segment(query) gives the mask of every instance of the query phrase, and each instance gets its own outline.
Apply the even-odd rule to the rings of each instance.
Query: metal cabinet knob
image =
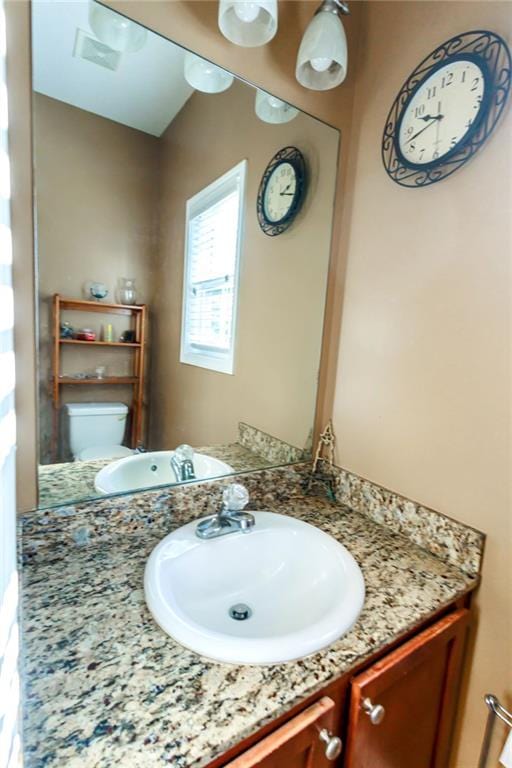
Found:
[[[383,706],[378,704],[374,705],[369,698],[365,698],[362,703],[362,708],[367,715],[369,716],[370,720],[373,725],[379,725],[383,720],[385,716],[385,710]]]
[[[342,742],[340,738],[331,734],[327,729],[322,729],[319,734],[320,740],[326,745],[325,750],[325,755],[328,760],[333,761],[341,754],[342,748]]]

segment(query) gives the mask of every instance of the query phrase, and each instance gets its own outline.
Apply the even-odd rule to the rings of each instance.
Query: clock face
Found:
[[[405,163],[413,165],[425,165],[441,160],[450,153],[456,151],[458,147],[465,139],[479,117],[482,109],[485,92],[485,79],[482,69],[475,61],[460,59],[448,63],[438,68],[422,82],[404,109],[398,132],[398,147]]]
[[[266,186],[263,198],[263,206],[265,216],[269,222],[276,223],[285,219],[294,204],[297,188],[297,178],[295,168],[288,162],[284,161],[276,166],[269,177]]]
[[[512,57],[507,44],[499,35],[487,30],[474,30],[461,33],[442,43],[421,60],[402,85],[390,109],[384,125],[381,148],[383,164],[389,177],[402,187],[421,188],[442,181],[460,169],[484,146],[496,127],[507,105],[512,79]]]

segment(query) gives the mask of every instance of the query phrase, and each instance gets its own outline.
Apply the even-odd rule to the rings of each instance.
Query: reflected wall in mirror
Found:
[[[199,59],[168,40],[137,27],[138,50],[126,50],[108,34],[109,17],[94,25],[95,3],[52,1],[33,2],[33,98],[39,317],[39,502],[42,506],[295,462],[310,456],[316,402],[339,139],[336,130]],[[280,234],[267,236],[258,222],[258,193],[271,159],[285,147],[296,147],[305,160],[306,175],[301,197],[293,163],[267,175],[260,197],[267,217],[290,225]],[[209,92],[212,72],[218,92]]]

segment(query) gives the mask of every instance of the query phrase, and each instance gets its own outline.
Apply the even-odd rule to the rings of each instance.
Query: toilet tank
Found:
[[[73,456],[77,456],[82,450],[93,446],[110,445],[120,445],[124,437],[128,412],[128,408],[124,403],[114,402],[110,403],[68,403],[64,407],[68,423],[68,429],[69,443]]]

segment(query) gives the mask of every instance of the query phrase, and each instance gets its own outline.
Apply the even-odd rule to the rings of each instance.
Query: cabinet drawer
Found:
[[[335,764],[326,757],[327,739],[333,727],[335,704],[331,698],[325,696],[232,761],[227,764],[225,768],[273,768],[326,768]],[[334,753],[336,745],[331,741],[330,748]]]
[[[345,768],[444,768],[447,764],[469,613],[466,609],[449,615],[352,679]]]

